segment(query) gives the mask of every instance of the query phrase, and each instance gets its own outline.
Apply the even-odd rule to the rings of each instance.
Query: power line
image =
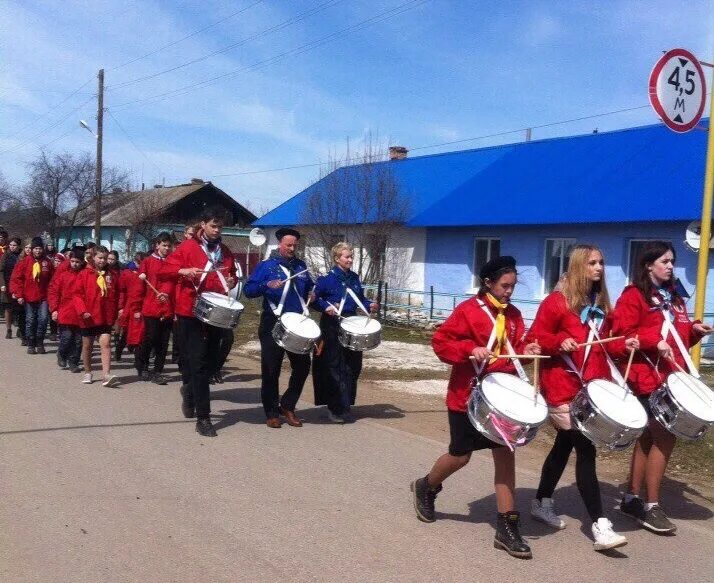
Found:
[[[162,168],[157,165],[154,161],[150,159],[146,153],[137,145],[131,136],[119,121],[114,115],[111,110],[112,109],[107,109],[106,111],[119,128],[124,134],[133,146],[154,168],[158,170],[161,175],[165,174]]]
[[[143,55],[132,59],[114,67],[107,69],[109,71],[113,71],[119,69],[143,59],[156,54],[168,48],[176,45],[188,39],[214,27],[246,11],[263,2],[263,0],[258,0],[243,8],[232,13],[227,16],[212,23],[202,28],[196,30],[177,40],[171,42]],[[111,88],[107,86],[107,90]]]
[[[319,47],[330,42],[343,38],[345,34],[348,34],[404,13],[426,3],[431,0],[410,0],[393,8],[385,10],[372,17],[329,34],[316,40],[278,54],[248,66],[197,82],[169,91],[144,98],[136,99],[114,106],[115,109],[143,103],[151,103],[160,101],[167,97],[183,93],[196,87],[209,85],[223,79],[234,77],[245,72],[266,66],[288,56],[301,54]]]
[[[161,71],[116,84],[108,87],[107,90],[119,89],[130,85],[148,80],[180,69],[205,60],[211,57],[224,53],[253,41],[288,27],[321,11],[336,5],[346,0],[330,0],[298,15],[262,31],[251,36],[204,55],[172,67]]]

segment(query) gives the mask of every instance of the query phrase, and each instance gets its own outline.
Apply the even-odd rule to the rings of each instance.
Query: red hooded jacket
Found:
[[[662,339],[661,332],[664,316],[662,309],[656,305],[648,303],[640,290],[634,284],[626,287],[616,303],[613,313],[612,335],[639,336],[640,350],[635,354],[628,380],[629,385],[636,395],[648,395],[661,385],[669,374],[677,370],[672,363],[659,357],[657,345]],[[674,315],[673,325],[687,350],[701,340],[701,335],[694,331],[693,324],[700,321],[690,321],[685,304],[680,300],[674,303],[671,310]],[[667,343],[672,347],[676,362],[687,371],[687,366],[670,332],[667,337]],[[652,295],[661,307],[662,299],[656,289]],[[620,368],[624,372],[625,364]],[[650,360],[650,364],[642,353]]]
[[[166,302],[161,302],[157,299],[157,295],[149,286],[146,282],[140,282],[140,285],[132,287],[132,293],[139,294],[135,301],[129,300],[133,303],[138,302],[143,316],[153,318],[169,319],[173,318],[174,313],[173,304],[175,300],[174,284],[173,281],[164,279],[160,281],[158,276],[166,259],[161,259],[152,254],[142,262],[140,267],[139,274],[145,274],[148,282],[161,292],[167,294],[168,297]]]
[[[534,321],[526,337],[525,343],[539,342],[543,354],[553,357],[542,361],[540,377],[542,394],[549,406],[557,406],[568,403],[573,399],[582,387],[581,380],[571,369],[561,355],[560,346],[565,339],[572,338],[579,343],[587,342],[590,328],[581,322],[580,316],[568,308],[565,297],[561,292],[557,291],[547,296],[540,305]],[[576,368],[581,371],[585,383],[595,379],[613,380],[603,345],[592,345],[584,368],[583,361],[586,351],[584,347],[569,354]],[[608,343],[608,352],[614,357],[625,356],[625,339]],[[598,332],[601,338],[610,336],[611,316],[607,315]]]
[[[102,296],[101,291],[97,283],[98,274],[94,267],[87,266],[80,274],[74,296],[74,304],[82,328],[90,328],[100,326],[112,326],[116,320],[118,311],[118,283],[116,275],[109,270],[105,271],[106,295]],[[90,318],[84,319],[82,315],[87,312],[91,314]]]
[[[58,312],[57,324],[68,326],[80,326],[80,319],[75,308],[74,297],[81,273],[82,274],[83,269],[76,271],[70,269],[66,269],[59,273],[55,273],[50,284],[48,292],[48,301],[50,313]]]
[[[194,267],[202,269],[207,265],[208,258],[198,238],[184,240],[164,262],[158,276],[159,281],[171,281],[176,282],[176,302],[174,308],[176,314],[180,316],[193,317],[193,308],[197,293],[194,282],[190,279],[178,275],[179,269]],[[221,242],[221,250],[222,258],[218,266],[225,278],[231,277],[235,278],[236,272],[233,255],[226,245]],[[214,292],[225,294],[225,290],[215,271],[207,274],[204,280],[200,285],[198,292]],[[200,278],[196,277],[195,284],[199,285]]]
[[[54,270],[51,260],[45,257],[36,260],[33,255],[28,255],[18,263],[12,273],[10,281],[10,292],[18,299],[22,298],[26,302],[39,302],[47,299],[48,289]],[[38,280],[32,278],[33,265],[39,261],[41,271]]]
[[[476,298],[471,298],[458,305],[446,321],[437,329],[432,338],[432,346],[438,358],[452,367],[446,398],[447,409],[465,413],[472,388],[472,381],[476,373],[473,364],[469,357],[474,348],[486,346],[494,326],[491,320],[478,303]],[[523,339],[525,328],[521,312],[510,303],[504,313],[506,320],[506,336],[516,352],[520,353],[524,347]],[[485,367],[484,373],[501,372],[515,374],[515,368],[511,360],[500,359]],[[488,307],[495,319],[498,312],[494,307]]]

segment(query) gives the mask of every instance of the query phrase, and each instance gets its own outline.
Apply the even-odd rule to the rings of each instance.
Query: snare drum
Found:
[[[353,316],[345,318],[341,321],[338,336],[338,340],[341,345],[349,350],[358,351],[367,351],[375,348],[381,343],[381,333],[382,327],[380,321],[363,316]]]
[[[710,388],[700,380],[688,374],[681,372],[674,372],[669,375],[665,383],[650,395],[649,402],[653,415],[664,427],[672,433],[687,440],[695,440],[701,438],[714,422],[714,399]]]
[[[608,380],[599,379],[589,382],[576,396],[570,406],[570,413],[576,427],[595,444],[613,450],[623,450],[633,444],[643,431],[647,423],[647,414],[637,398],[628,389]]]
[[[301,313],[289,312],[281,315],[274,327],[272,333],[273,338],[278,345],[290,352],[300,354],[308,354],[314,347],[321,334],[320,328],[316,322]]]
[[[241,303],[225,295],[214,292],[202,292],[196,299],[193,309],[194,316],[201,321],[209,325],[226,329],[232,329],[237,326],[244,307]]]
[[[505,373],[495,372],[484,376],[480,381],[475,382],[468,404],[467,410],[470,421],[478,431],[493,441],[511,448],[525,445],[533,439],[541,425],[546,421],[548,410],[546,402],[541,395],[537,394],[533,386],[516,376]]]

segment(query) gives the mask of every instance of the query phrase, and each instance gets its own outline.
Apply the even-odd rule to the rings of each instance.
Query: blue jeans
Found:
[[[38,302],[25,302],[25,309],[26,320],[25,333],[25,337],[29,347],[34,347],[44,342],[44,339],[49,318],[48,302],[45,300]]]
[[[80,360],[82,345],[82,339],[79,326],[59,325],[59,340],[58,355],[62,360],[66,360],[70,366],[74,367],[78,366]]]

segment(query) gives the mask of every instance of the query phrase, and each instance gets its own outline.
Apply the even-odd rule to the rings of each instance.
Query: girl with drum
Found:
[[[344,423],[351,420],[349,412],[356,399],[357,383],[362,367],[362,352],[343,347],[338,340],[340,317],[355,316],[360,309],[354,298],[347,290],[351,290],[366,309],[375,314],[380,304],[366,300],[358,275],[351,270],[353,262],[353,247],[345,242],[340,242],[332,247],[331,253],[335,265],[327,275],[318,278],[314,290],[315,298],[314,305],[322,314],[320,325],[322,343],[313,360],[313,379],[316,405],[327,405],[329,420],[334,423]],[[338,315],[337,307],[344,300],[342,312]]]
[[[635,518],[644,528],[659,534],[675,533],[676,528],[659,505],[660,485],[677,438],[652,416],[649,400],[650,395],[661,386],[669,374],[677,370],[677,365],[686,368],[691,362],[688,353],[690,347],[700,341],[703,336],[712,332],[713,328],[689,319],[678,281],[672,276],[676,254],[670,242],[654,241],[644,245],[638,260],[632,284],[626,287],[617,302],[613,314],[613,335],[640,336],[640,351],[634,356],[628,383],[647,411],[649,419],[647,427],[636,443],[632,456],[628,487],[619,507],[622,512]],[[646,489],[646,503],[640,497],[643,481]]]
[[[491,448],[495,469],[495,494],[498,514],[494,547],[505,550],[510,555],[521,558],[532,558],[531,550],[519,532],[520,514],[515,509],[514,495],[515,483],[515,456],[512,450],[491,440],[475,429],[468,418],[467,405],[472,389],[474,370],[471,358],[490,373],[496,371],[512,374],[517,373],[512,360],[494,358],[510,344],[517,354],[540,354],[540,347],[534,343],[523,346],[525,327],[520,311],[509,302],[517,281],[516,261],[513,257],[503,256],[488,261],[480,271],[481,285],[477,297],[466,300],[456,307],[449,318],[434,333],[431,344],[437,356],[452,367],[446,400],[450,432],[449,450],[437,460],[428,475],[412,482],[413,501],[418,519],[425,522],[435,522],[435,498],[442,488],[442,482],[469,462],[473,451]]]
[[[526,341],[538,342],[544,354],[554,357],[543,362],[540,383],[543,395],[549,407],[550,420],[557,430],[555,441],[545,460],[536,497],[532,502],[531,513],[534,518],[558,529],[565,529],[565,523],[556,513],[552,497],[573,449],[576,451],[576,483],[592,523],[595,551],[601,551],[625,545],[627,541],[625,537],[614,532],[610,521],[605,517],[596,470],[596,450],[594,444],[571,423],[570,405],[585,383],[595,379],[612,380],[604,345],[595,345],[579,348],[579,344],[592,341],[596,336],[609,336],[611,306],[605,281],[603,254],[596,246],[582,244],[574,246],[569,259],[569,266],[557,289],[542,301]],[[639,344],[636,338],[611,342],[619,352],[638,348]]]

